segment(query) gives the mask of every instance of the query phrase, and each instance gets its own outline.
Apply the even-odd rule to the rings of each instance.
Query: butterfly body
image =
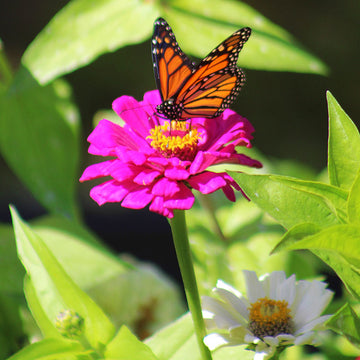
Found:
[[[219,116],[235,99],[245,81],[245,74],[236,65],[239,53],[251,33],[251,28],[244,28],[237,31],[219,45],[196,66],[180,48],[170,27],[164,19],[160,18],[154,22],[154,33],[152,41],[152,54],[156,83],[160,92],[162,103],[156,107],[157,113],[171,120],[182,121],[196,117],[202,117],[211,118]]]

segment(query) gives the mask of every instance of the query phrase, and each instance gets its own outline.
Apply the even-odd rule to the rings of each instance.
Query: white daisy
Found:
[[[280,351],[290,345],[315,344],[315,333],[331,315],[319,316],[329,303],[333,295],[332,291],[326,289],[327,284],[319,281],[310,282],[303,280],[296,282],[295,274],[287,278],[283,271],[275,271],[258,279],[254,271],[244,271],[247,291],[247,297],[229,285],[220,280],[212,291],[217,295],[217,299],[205,295],[202,299],[203,314],[207,329],[216,332],[211,333],[204,338],[205,344],[212,350],[225,345],[234,345],[247,344],[248,348],[255,351],[255,360],[261,360],[270,358],[276,350]]]

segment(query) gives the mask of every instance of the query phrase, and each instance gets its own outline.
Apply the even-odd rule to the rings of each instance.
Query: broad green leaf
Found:
[[[39,342],[34,343],[24,348],[20,351],[6,360],[63,360],[67,360],[74,359],[78,355],[84,354],[86,353],[81,344],[78,342],[58,338],[56,339],[45,339]]]
[[[23,340],[27,335],[23,328],[23,316],[21,316],[21,312],[24,302],[22,297],[17,297],[0,292],[0,359],[4,359],[19,350],[20,346],[23,342]]]
[[[59,312],[65,309],[75,310],[85,321],[84,333],[88,341],[94,348],[99,349],[113,337],[115,330],[111,323],[99,307],[79,288],[75,284],[70,277],[66,274],[53,255],[39,236],[30,229],[30,227],[23,222],[14,209],[11,210],[15,234],[19,256],[29,276],[30,276],[39,301],[43,309],[50,321],[54,321]]]
[[[319,226],[324,227],[339,223],[334,202],[341,204],[342,202],[340,194],[334,188],[323,184],[298,180],[280,176],[264,175],[251,175],[243,173],[229,172],[230,174],[237,182],[249,198],[286,228],[290,228],[295,225],[301,223],[312,223]]]
[[[348,205],[348,218],[350,222],[356,224],[360,224],[360,170],[351,188],[349,196]]]
[[[70,88],[63,82],[58,82],[46,87],[41,87],[22,69],[5,95],[0,96],[0,147],[2,154],[10,167],[28,187],[35,197],[48,209],[53,212],[70,217],[74,217],[76,212],[75,199],[75,187],[77,183],[77,172],[79,154],[78,143],[78,124],[79,119],[77,111],[70,100]]]
[[[274,248],[271,252],[273,254],[278,253],[278,252],[288,248],[289,246],[310,235],[316,234],[317,232],[321,231],[321,227],[318,226],[311,223],[302,223],[295,226],[288,230],[281,240]]]
[[[108,280],[125,273],[133,267],[116,257],[109,251],[86,229],[75,222],[59,217],[51,216],[47,216],[32,223],[33,230],[43,239],[46,245],[52,253],[56,254],[57,260],[64,269],[70,276],[75,283],[83,289],[89,289]]]
[[[111,359],[116,360],[156,360],[157,358],[151,350],[150,347],[138,340],[135,335],[133,335],[129,329],[124,326],[122,326],[117,334],[111,342],[107,346],[105,352],[105,358],[109,360]],[[167,346],[166,342],[162,345]]]
[[[349,190],[357,175],[360,167],[360,136],[358,130],[355,125],[341,107],[332,94],[328,90],[327,95],[329,118],[329,129],[328,152],[328,169],[330,182],[331,184]]]
[[[238,29],[247,26],[253,29],[253,33],[239,56],[239,64],[247,68],[277,71],[289,71],[324,74],[328,71],[326,65],[299,46],[287,32],[271,22],[254,9],[242,2],[229,0],[205,0],[195,1],[169,0],[163,9],[165,18],[172,27],[183,50],[187,53],[203,58],[216,46]]]
[[[11,84],[13,75],[11,70],[10,65],[5,53],[3,44],[0,38],[0,96],[10,85]]]
[[[337,274],[342,281],[349,292],[353,296],[360,302],[360,275],[359,266],[354,266],[352,259],[347,258],[341,254],[333,251],[311,249],[312,252],[332,268]]]
[[[160,360],[184,360],[182,359],[200,360],[201,358],[195,336],[192,320],[190,314],[188,313],[179,319],[158,332],[146,340],[145,342],[159,359]]]
[[[181,315],[185,310],[183,295],[179,287],[157,268],[150,264],[144,264],[139,262],[134,264],[137,268],[115,276],[92,287],[88,291],[89,294],[109,316],[116,327],[123,325],[128,327],[141,338],[145,338],[152,334]]]
[[[89,63],[103,53],[114,51],[123,46],[141,42],[151,35],[153,21],[160,14],[152,2],[140,2],[136,0],[121,1],[117,0],[73,0],[58,12],[55,16],[30,45],[23,56],[22,62],[39,82],[44,84],[61,75],[72,71]],[[150,60],[150,50],[148,55]]]
[[[44,309],[40,301],[39,300],[38,295],[30,278],[27,274],[24,279],[24,291],[28,307],[29,307],[32,316],[41,332],[41,334],[34,334],[30,332],[28,335],[33,336],[41,336],[41,335],[45,338],[64,338],[56,328],[54,318],[50,319]]]
[[[306,249],[310,250],[327,264],[334,269],[352,295],[360,299],[360,227],[352,225],[338,225],[329,227],[304,238],[301,240],[294,242],[294,238],[289,237],[284,239],[281,244],[281,249],[289,250]]]
[[[349,341],[358,347],[360,347],[360,319],[350,305],[347,303],[337,311],[326,323],[327,327],[340,334],[345,336]]]
[[[0,291],[11,294],[22,294],[22,286],[24,274],[24,270],[17,256],[13,230],[11,226],[9,225],[0,224],[0,272],[1,276],[0,287]]]
[[[349,259],[353,259],[356,265],[356,261],[360,263],[360,226],[348,225],[335,225],[322,230],[313,235],[308,236],[294,243],[290,244],[286,247],[287,250],[300,249],[321,249],[334,251],[340,253]]]

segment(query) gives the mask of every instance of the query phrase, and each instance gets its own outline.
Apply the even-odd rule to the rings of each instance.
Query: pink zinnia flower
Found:
[[[235,201],[234,189],[241,190],[237,183],[225,172],[217,173],[207,170],[212,165],[224,163],[233,163],[260,168],[261,163],[243,154],[238,154],[235,149],[236,145],[250,147],[251,134],[254,130],[250,122],[233,111],[228,109],[220,116],[214,119],[196,118],[186,122],[173,122],[169,132],[169,121],[158,117],[154,112],[155,106],[161,102],[158,90],[147,92],[144,96],[144,100],[140,102],[129,96],[123,96],[113,101],[113,109],[125,122],[124,127],[102,119],[87,139],[90,143],[89,150],[90,154],[113,157],[109,160],[87,167],[79,181],[84,181],[104,177],[111,177],[106,181],[90,190],[90,196],[100,205],[109,202],[120,202],[123,207],[138,209],[148,206],[150,210],[168,217],[172,218],[174,209],[190,209],[194,202],[193,188],[204,194],[208,194],[221,189],[231,201]]]

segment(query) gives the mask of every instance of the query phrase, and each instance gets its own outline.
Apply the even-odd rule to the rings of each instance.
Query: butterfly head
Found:
[[[158,114],[165,116],[167,119],[172,120],[182,121],[187,119],[180,118],[183,112],[183,107],[182,103],[177,104],[173,101],[175,100],[171,98],[167,100],[156,106],[156,110]]]

